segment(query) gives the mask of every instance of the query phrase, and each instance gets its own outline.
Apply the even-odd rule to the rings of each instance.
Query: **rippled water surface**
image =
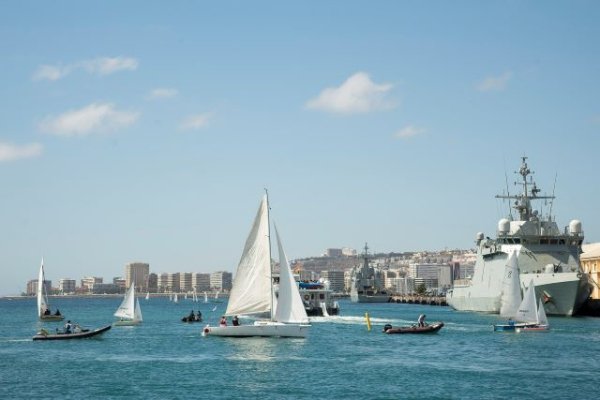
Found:
[[[125,398],[156,399],[192,398],[278,399],[363,398],[391,399],[408,398],[456,399],[535,398],[588,398],[599,389],[597,375],[600,368],[600,318],[550,318],[551,332],[493,333],[490,325],[498,320],[496,316],[457,312],[445,307],[398,304],[357,304],[341,300],[341,316],[313,319],[309,338],[303,339],[251,338],[244,339],[201,337],[201,325],[178,322],[193,309],[200,309],[208,322],[216,324],[227,303],[194,303],[185,299],[174,305],[162,297],[148,300],[140,299],[145,323],[136,327],[114,327],[99,338],[81,340],[32,342],[31,338],[41,326],[52,329],[63,324],[37,322],[35,299],[0,300],[0,399],[89,398]],[[100,327],[113,321],[112,314],[120,304],[121,298],[59,298],[52,301],[70,319],[88,327]],[[441,320],[447,325],[436,335],[385,335],[380,332],[384,324],[402,325],[413,323],[420,313],[425,313],[429,322]],[[369,313],[373,327],[370,333],[366,327],[364,313]]]

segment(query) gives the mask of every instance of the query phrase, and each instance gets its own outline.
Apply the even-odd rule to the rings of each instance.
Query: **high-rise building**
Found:
[[[158,292],[158,277],[156,273],[150,273],[148,277],[148,286],[147,291],[154,293]]]
[[[195,288],[196,292],[206,291],[210,290],[211,284],[210,274],[206,273],[193,273],[192,276],[192,287]]]
[[[132,262],[125,265],[125,274],[126,286],[129,287],[134,281],[136,288],[140,291],[147,291],[148,285],[149,267],[149,263],[136,262]]]
[[[168,290],[169,292],[173,292],[175,293],[180,291],[180,273],[168,273],[167,276],[167,284]]]
[[[103,278],[101,277],[84,277],[81,281],[81,288],[86,290],[89,292],[91,292],[94,285],[103,283]]]
[[[167,273],[161,273],[158,277],[158,282],[157,286],[158,292],[165,293],[169,292],[171,290],[168,286],[168,282],[169,274]]]
[[[76,280],[67,278],[63,278],[59,280],[59,290],[62,294],[66,294],[75,293],[76,287]]]
[[[331,290],[336,293],[340,293],[344,292],[344,286],[345,288],[344,279],[344,271],[336,271],[333,270],[329,271],[321,271],[321,277],[326,280],[329,281]]]
[[[184,273],[180,273],[180,282],[179,284],[181,293],[182,292],[190,292],[193,290],[192,279],[192,273],[182,272]]]
[[[212,273],[210,277],[210,284],[211,288],[223,290],[230,290],[232,286],[232,273],[224,271],[218,271]]]
[[[124,279],[121,277],[114,277],[113,280],[113,284],[117,287],[119,292],[125,293],[126,290],[128,286],[126,284],[126,279]]]

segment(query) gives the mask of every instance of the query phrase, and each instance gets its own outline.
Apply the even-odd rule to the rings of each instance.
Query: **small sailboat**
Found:
[[[208,295],[206,291],[204,293],[204,303],[208,303]]]
[[[48,300],[46,290],[44,270],[44,263],[42,258],[38,279],[37,295],[37,299],[38,315],[40,320],[45,321],[60,321],[64,319],[64,318],[60,313],[58,309],[52,314]]]
[[[174,303],[178,303],[178,295],[176,292],[173,297],[173,301]]]
[[[132,283],[127,291],[123,300],[121,304],[117,310],[114,314],[114,316],[120,318],[113,324],[120,326],[126,326],[137,325],[143,321],[139,300],[135,296],[135,285],[132,281]]]
[[[545,331],[549,329],[549,326],[544,307],[541,299],[537,303],[535,292],[535,286],[532,279],[521,301],[513,315],[505,315],[509,317],[509,324],[500,324],[494,325],[494,331],[512,331],[516,332],[527,331]]]
[[[150,299],[150,295],[148,291],[145,297],[145,300],[149,300]]]
[[[275,229],[278,245],[280,268],[280,279],[278,291],[278,297],[275,302],[272,275],[270,228],[268,196],[265,192],[251,230],[247,239],[231,290],[225,315],[234,317],[239,315],[256,316],[267,314],[271,317],[266,320],[256,320],[253,324],[232,326],[206,326],[203,331],[203,336],[249,337],[255,336],[274,337],[306,337],[310,327],[305,309],[276,228]]]
[[[213,302],[216,303],[221,303],[222,301],[222,299],[221,301],[219,297],[220,293],[220,290],[216,290],[215,295],[213,299]]]

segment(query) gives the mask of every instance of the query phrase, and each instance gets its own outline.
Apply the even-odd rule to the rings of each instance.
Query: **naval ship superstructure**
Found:
[[[588,298],[591,288],[587,275],[582,272],[580,264],[581,247],[584,237],[581,221],[573,220],[561,231],[551,213],[554,196],[539,195],[540,191],[534,182],[527,164],[527,157],[522,157],[522,164],[518,172],[523,180],[517,184],[523,187],[520,195],[498,195],[497,198],[513,201],[512,208],[518,213],[518,219],[512,217],[512,213],[499,221],[496,239],[491,239],[478,232],[476,241],[477,256],[472,278],[454,282],[453,288],[447,292],[446,299],[450,306],[457,310],[499,313],[505,267],[510,253],[516,253],[520,278],[521,288],[525,289],[533,279],[536,297],[542,299],[547,315],[572,316]],[[550,210],[545,218],[532,207],[532,201],[550,201]]]
[[[383,274],[381,270],[370,265],[369,261],[367,244],[362,255],[363,260],[362,264],[355,266],[352,271],[352,277],[350,298],[352,302],[367,303],[377,303],[388,302],[390,298],[390,294],[385,290],[384,285]]]

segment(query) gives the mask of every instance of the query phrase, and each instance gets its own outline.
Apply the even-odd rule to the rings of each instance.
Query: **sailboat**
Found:
[[[38,279],[37,296],[38,315],[41,321],[59,321],[64,319],[64,318],[57,309],[56,313],[53,316],[50,311],[50,307],[47,296],[46,290],[44,270],[44,263],[42,258]]]
[[[230,294],[225,316],[258,316],[267,314],[271,317],[266,320],[256,320],[253,324],[233,326],[206,326],[203,330],[203,336],[249,337],[253,336],[276,337],[306,337],[309,327],[308,318],[276,228],[280,266],[280,279],[277,298],[275,302],[272,275],[270,228],[268,196],[266,192],[261,202],[251,230],[248,236],[237,270]]]
[[[494,331],[514,331],[518,332],[525,331],[544,331],[550,329],[541,298],[537,303],[535,293],[535,285],[532,279],[522,299],[513,315],[507,315],[509,318],[509,324],[500,324],[494,325]]]
[[[150,299],[150,295],[148,291],[145,297],[145,300],[149,300]]]
[[[218,303],[222,302],[219,298],[220,291],[218,289],[215,293],[215,296],[213,300],[214,303]]]
[[[178,303],[178,295],[176,292],[173,297],[173,301],[174,303]]]
[[[208,295],[206,291],[204,293],[204,303],[208,303]]]
[[[114,316],[119,318],[119,320],[115,321],[114,325],[123,326],[137,325],[143,321],[139,300],[135,296],[135,285],[132,281],[132,283],[127,291],[123,300],[121,304],[117,310],[114,314]]]

